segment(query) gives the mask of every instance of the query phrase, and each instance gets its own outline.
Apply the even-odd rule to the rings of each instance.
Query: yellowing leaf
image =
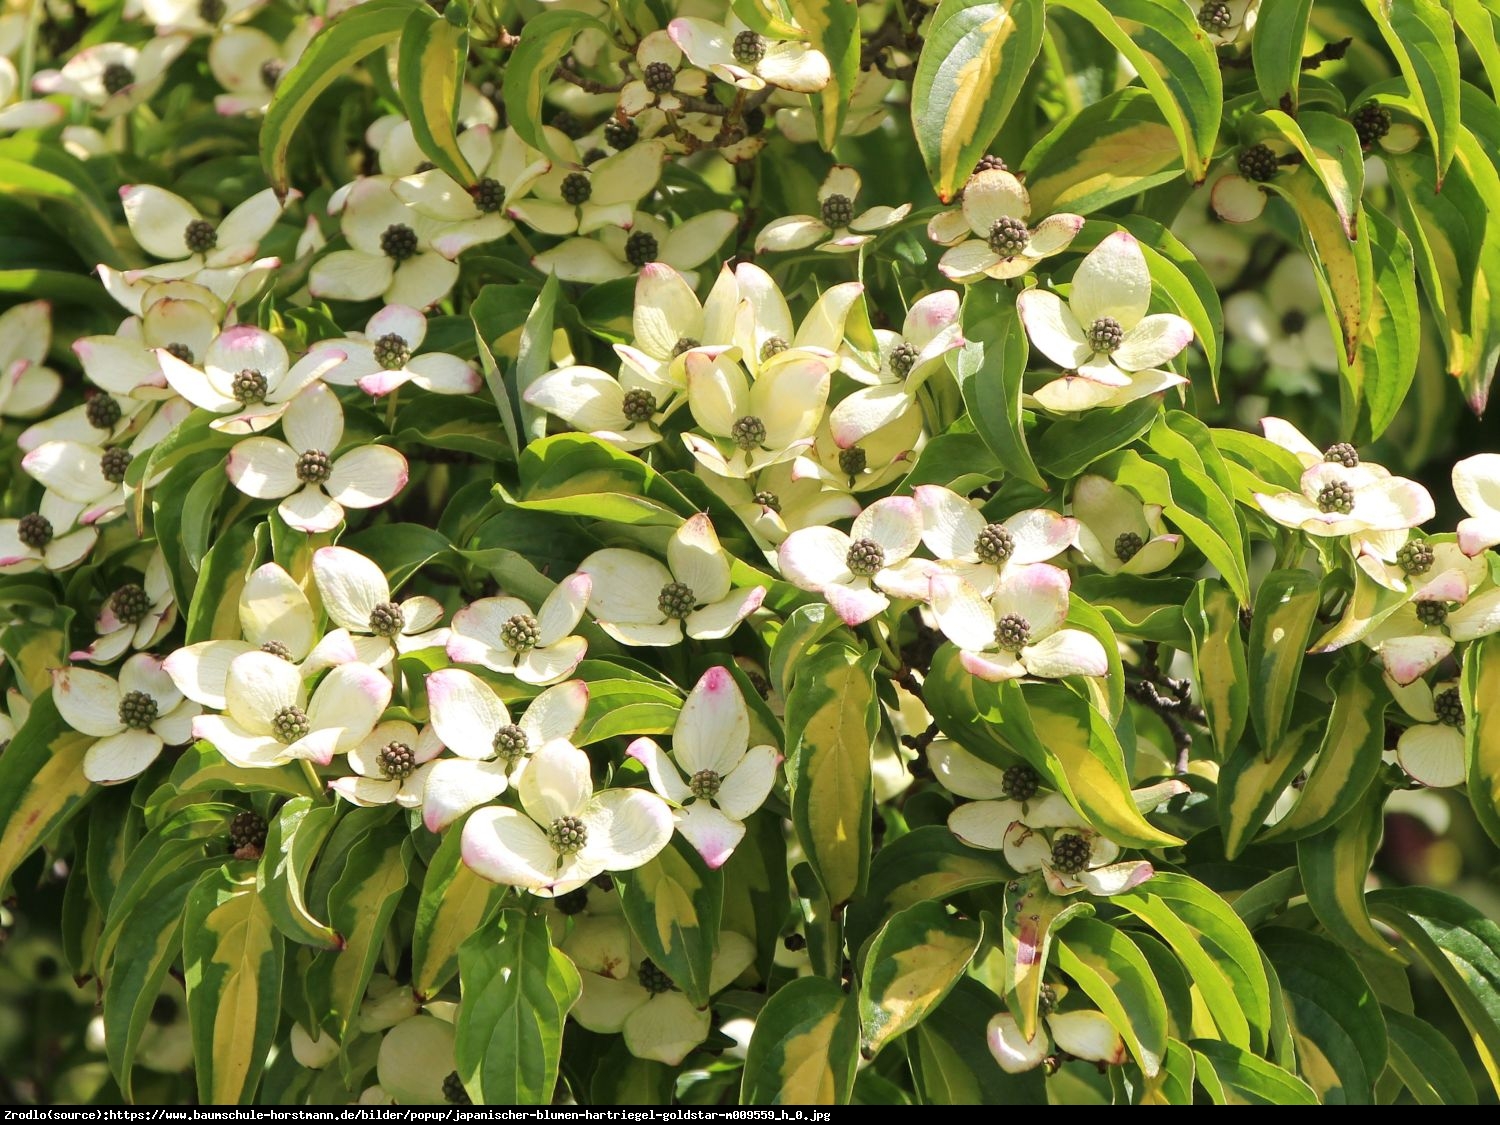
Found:
[[[868,1056],[921,1021],[951,990],[980,947],[982,924],[950,915],[939,903],[928,901],[894,914],[875,938],[866,955],[860,990],[860,1008],[864,1053]]]

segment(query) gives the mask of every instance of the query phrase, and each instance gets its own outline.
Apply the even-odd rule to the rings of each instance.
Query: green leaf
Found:
[[[83,757],[96,740],[72,730],[60,717],[49,689],[35,697],[25,724],[18,730],[0,757],[0,891],[7,887],[14,872],[31,853],[58,830],[98,792],[98,788],[82,775]]]
[[[912,122],[919,149],[940,200],[952,200],[1004,124],[1025,83],[1032,64],[1040,50],[1045,28],[1044,0],[942,0],[927,25],[911,93]]]
[[[498,926],[477,931],[459,950],[459,974],[462,990],[455,1047],[456,1069],[475,1102],[496,1105],[549,1105],[557,1082],[565,1017],[581,995],[582,984],[577,970],[566,956],[552,946],[546,917],[513,908],[501,912]]]
[[[412,988],[421,997],[433,997],[458,972],[459,952],[464,941],[489,926],[508,890],[477,875],[461,861],[462,825],[455,825],[445,831],[424,875],[412,936]]]
[[[234,637],[240,634],[239,601],[245,583],[258,557],[253,524],[247,521],[233,524],[218,539],[203,558],[185,620],[187,645],[219,637]]]
[[[1472,905],[1452,895],[1430,888],[1411,887],[1373,891],[1368,897],[1372,915],[1401,936],[1409,953],[1421,960],[1443,988],[1469,1030],[1475,1048],[1494,1088],[1500,1091],[1500,926]]]
[[[768,671],[775,689],[784,697],[790,692],[800,667],[799,662],[812,646],[842,626],[842,622],[830,606],[821,601],[799,607],[788,616],[777,633],[771,647]]]
[[[1247,142],[1280,142],[1290,146],[1321,183],[1338,216],[1346,237],[1353,240],[1358,234],[1357,218],[1364,182],[1363,152],[1356,132],[1348,121],[1328,113],[1307,110],[1295,118],[1277,108],[1241,120],[1241,132]]]
[[[1035,468],[1027,444],[1021,409],[1021,389],[1029,352],[1028,340],[1016,310],[1014,294],[1000,286],[969,286],[965,293],[961,315],[966,344],[957,357],[954,369],[969,416],[981,438],[1006,470],[1041,488],[1047,487]]]
[[[1382,1009],[1387,1029],[1390,1051],[1389,1064],[1419,1104],[1441,1106],[1477,1104],[1477,1095],[1464,1063],[1448,1037],[1424,1020],[1384,1005]]]
[[[1248,719],[1249,698],[1246,645],[1240,629],[1238,608],[1233,594],[1218,580],[1202,579],[1184,607],[1185,624],[1192,636],[1192,656],[1195,682],[1198,686],[1213,741],[1221,761],[1238,747]]]
[[[266,842],[257,873],[257,890],[275,926],[286,936],[299,943],[330,949],[337,948],[340,940],[332,928],[312,915],[304,902],[304,888],[313,863],[338,819],[338,806],[302,795],[287,802],[268,823]]]
[[[963,977],[946,999],[903,1039],[916,1088],[927,1105],[1041,1106],[1047,1103],[1043,1068],[1036,1068],[1020,1075],[1010,1075],[996,1066],[984,1043],[987,1024],[1003,1002],[971,977]]]
[[[1004,991],[1006,1005],[1028,1040],[1039,1033],[1039,1001],[1053,941],[1060,929],[1071,920],[1093,915],[1093,905],[1076,897],[1064,898],[1051,894],[1041,874],[1033,875],[1010,883],[1005,890],[1005,909],[1002,919],[1002,948],[1004,960]]]
[[[812,95],[820,144],[825,151],[831,151],[839,137],[848,105],[860,73],[861,40],[857,4],[848,0],[786,0],[792,15],[811,46],[821,52],[830,63],[831,77],[827,87]]]
[[[1266,104],[1292,114],[1297,112],[1301,61],[1313,0],[1272,0],[1261,5],[1251,41],[1252,55],[1257,86]]]
[[[982,923],[953,917],[941,904],[927,900],[892,915],[875,937],[866,954],[858,992],[863,1055],[870,1059],[892,1040],[912,1030],[949,994],[979,949],[983,933]]]
[[[397,41],[412,12],[423,10],[419,0],[368,0],[335,16],[312,40],[297,61],[280,76],[260,129],[261,160],[272,186],[283,196],[289,189],[287,158],[292,137],[318,97],[366,56]]]
[[[1205,177],[1213,153],[1222,108],[1222,84],[1214,48],[1186,5],[1169,0],[1110,0],[1108,6],[1100,0],[1052,0],[1053,7],[1076,12],[1111,43],[1129,62],[1160,107],[1177,140],[1188,175],[1197,182]]]
[[[1357,370],[1353,380],[1362,387],[1369,414],[1369,437],[1378,438],[1395,419],[1416,375],[1420,347],[1421,310],[1418,302],[1413,249],[1406,235],[1386,216],[1374,210],[1366,212],[1370,232],[1375,291],[1370,317],[1361,338],[1354,362]]]
[[[1436,162],[1436,187],[1440,189],[1455,152],[1460,121],[1460,66],[1452,17],[1438,0],[1363,0],[1408,84],[1418,113],[1430,136]]]
[[[1168,1022],[1166,1003],[1147,960],[1138,947],[1120,929],[1086,916],[1069,921],[1057,937],[1057,966],[1073,980],[1119,1032],[1143,1073],[1149,1078],[1159,1074],[1167,1048]]]
[[[851,1095],[858,1058],[859,1028],[857,1001],[835,982],[821,977],[803,977],[790,982],[771,995],[757,1018],[746,1055],[740,1101],[742,1105],[824,1105],[847,1104]]]
[[[1290,715],[1292,699],[1300,679],[1303,658],[1319,607],[1319,584],[1317,576],[1307,570],[1276,570],[1264,578],[1256,595],[1249,640],[1248,666],[1250,693],[1250,718],[1262,746],[1274,746],[1285,732]]]
[[[400,37],[397,74],[405,108],[417,145],[435,166],[463,186],[472,186],[479,179],[458,145],[456,118],[468,53],[467,6],[459,0],[448,5],[440,19],[430,8],[417,9],[408,17]]]
[[[806,659],[787,699],[785,727],[793,822],[797,836],[831,904],[837,906],[854,897],[866,885],[871,851],[871,817],[874,803],[872,749],[880,714],[874,681],[879,653],[873,649],[861,655],[840,646],[828,646]]]
[[[1318,1105],[1317,1093],[1297,1076],[1236,1046],[1217,1040],[1198,1039],[1192,1042],[1198,1082],[1215,1105]]]
[[[1282,927],[1270,927],[1259,932],[1258,939],[1275,968],[1287,1006],[1287,1018],[1296,1045],[1300,1074],[1316,1092],[1321,1104],[1372,1104],[1375,1084],[1385,1066],[1387,1055],[1386,1031],[1377,999],[1352,957],[1332,941],[1314,934]]]
[[[520,490],[516,505],[525,509],[583,516],[617,523],[676,528],[697,509],[680,491],[643,461],[586,434],[567,433],[544,438],[525,447],[519,464]]]
[[[553,8],[544,10],[527,19],[522,29],[520,40],[508,58],[504,70],[502,94],[510,126],[523,141],[551,157],[557,158],[543,128],[543,97],[557,64],[569,53],[578,35],[587,29],[610,35],[609,29],[597,19],[583,12]]]
[[[1381,957],[1401,957],[1371,923],[1365,892],[1367,878],[1383,835],[1385,803],[1390,791],[1386,784],[1368,784],[1362,798],[1338,821],[1320,833],[1298,840],[1297,851],[1301,880],[1314,915],[1337,941],[1355,953],[1370,951]],[[1330,722],[1331,735],[1339,718],[1336,712]],[[1376,730],[1383,725],[1377,719]]]
[[[670,845],[645,865],[615,877],[625,918],[646,956],[669,976],[696,1008],[705,1007],[709,1003],[712,962],[718,937],[724,897],[723,871],[710,869],[680,835],[675,835]]]
[[[199,1102],[206,1105],[249,1104],[253,1099],[269,1049],[279,1025],[284,949],[269,912],[250,878],[237,879],[229,866],[204,874],[187,899],[183,923],[183,960]]]
[[[1471,805],[1479,822],[1494,841],[1500,841],[1500,635],[1493,634],[1469,645],[1464,656],[1461,689],[1466,716],[1465,737],[1467,760],[1467,784]],[[0,872],[6,869],[4,864],[0,864]]]
[[[1307,695],[1299,695],[1288,729],[1275,743],[1263,749],[1253,739],[1247,739],[1223,762],[1218,779],[1218,797],[1227,857],[1232,859],[1238,856],[1263,827],[1276,802],[1318,749],[1328,721],[1327,708]]]

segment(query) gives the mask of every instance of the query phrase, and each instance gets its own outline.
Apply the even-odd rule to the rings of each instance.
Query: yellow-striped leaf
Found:
[[[1251,720],[1262,747],[1273,747],[1286,728],[1294,694],[1299,683],[1303,659],[1319,606],[1318,576],[1302,569],[1277,570],[1264,578],[1256,596],[1249,641],[1248,664]]]
[[[1476,816],[1491,838],[1500,841],[1500,635],[1492,635],[1470,645],[1465,654],[1461,687],[1466,716],[1467,787]]]
[[[275,926],[288,937],[301,943],[330,949],[338,947],[339,937],[329,925],[313,916],[304,902],[304,889],[310,869],[338,819],[337,805],[303,796],[286,802],[268,825],[266,841],[257,874],[257,889]]]
[[[1252,738],[1247,738],[1222,764],[1218,784],[1218,796],[1227,856],[1235,859],[1261,830],[1277,801],[1318,749],[1328,720],[1328,709],[1308,695],[1299,695],[1286,731],[1271,745],[1263,748]]]
[[[412,937],[412,987],[420,997],[432,997],[458,972],[458,953],[464,941],[487,926],[497,913],[507,892],[506,888],[481,878],[461,862],[461,825],[454,825],[446,832],[428,865],[417,907]]]
[[[583,30],[590,29],[609,35],[609,30],[597,19],[581,11],[548,8],[526,20],[518,43],[506,62],[502,89],[509,127],[532,147],[555,157],[543,128],[542,98],[555,67],[571,50],[576,38]]]
[[[859,1002],[863,1054],[868,1058],[879,1052],[888,1042],[912,1029],[947,996],[979,949],[984,929],[980,922],[960,919],[935,902],[925,901],[894,914],[875,937],[866,955],[860,983]]]
[[[702,1007],[709,1002],[711,969],[723,906],[724,880],[722,870],[711,870],[679,834],[673,837],[672,843],[647,864],[619,875],[617,882],[625,918],[648,958],[669,976],[695,1006]]]
[[[1143,953],[1122,930],[1087,916],[1071,920],[1057,935],[1057,965],[1110,1020],[1146,1077],[1154,1077],[1160,1070],[1167,1050],[1168,1020],[1165,998]]]
[[[0,756],[0,891],[4,891],[16,869],[40,844],[78,812],[98,789],[82,775],[82,758],[95,740],[69,729],[58,713],[49,690],[36,696],[26,721]]]
[[[1202,579],[1184,608],[1185,623],[1192,636],[1194,679],[1199,688],[1211,736],[1220,759],[1225,760],[1237,748],[1248,718],[1249,703],[1245,641],[1240,628],[1238,607],[1234,596],[1219,580]]]
[[[1453,18],[1439,0],[1363,0],[1407,81],[1418,112],[1427,127],[1436,162],[1436,187],[1440,188],[1455,152],[1460,126],[1460,99],[1461,75]]]
[[[405,108],[417,144],[436,167],[466,187],[475,184],[478,178],[458,145],[456,118],[468,52],[468,9],[463,0],[451,0],[440,18],[429,8],[421,8],[409,15],[399,40],[398,79]]]
[[[812,95],[816,114],[819,141],[825,151],[831,151],[838,138],[859,71],[861,45],[857,1],[853,0],[787,0],[792,14],[810,44],[827,58],[831,73],[830,81],[824,89]]]
[[[1365,891],[1368,874],[1384,833],[1384,807],[1391,788],[1377,781],[1367,785],[1359,802],[1338,821],[1318,834],[1297,842],[1298,866],[1312,912],[1335,939],[1351,951],[1370,951],[1380,957],[1400,957],[1387,939],[1377,931],[1371,921]]]
[[[848,1104],[853,1086],[859,1041],[858,1010],[856,1000],[835,982],[821,977],[803,977],[790,982],[772,995],[757,1017],[745,1061],[740,1100],[743,1105],[823,1105]]]

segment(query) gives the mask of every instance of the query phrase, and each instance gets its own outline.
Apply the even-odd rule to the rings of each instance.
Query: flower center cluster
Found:
[[[289,705],[278,710],[272,719],[271,725],[274,736],[284,744],[291,744],[308,735],[311,729],[308,717],[303,709],[294,705]]]
[[[499,728],[494,737],[492,745],[497,757],[509,764],[513,764],[521,759],[529,749],[529,739],[525,731],[518,725],[511,724]]]
[[[261,64],[259,75],[262,83],[267,90],[275,90],[285,69],[285,63],[278,59],[269,59]]]
[[[764,37],[753,30],[747,29],[737,33],[732,45],[732,53],[736,61],[745,66],[753,66],[764,58],[767,47]]]
[[[740,449],[749,450],[762,446],[767,439],[767,429],[764,422],[757,416],[747,415],[736,420],[731,426],[730,437]]]
[[[135,77],[133,71],[126,65],[119,63],[112,63],[105,67],[102,76],[102,84],[107,94],[113,96],[135,83]]]
[[[382,776],[390,780],[404,781],[414,772],[416,765],[414,752],[410,746],[398,741],[391,741],[378,752],[376,761]]]
[[[1205,30],[1211,32],[1222,32],[1228,29],[1233,21],[1232,13],[1228,4],[1222,0],[1210,0],[1201,6],[1197,17],[1199,25]]]
[[[1040,987],[1038,997],[1038,1004],[1039,1014],[1043,1016],[1050,1014],[1055,1007],[1058,999],[1056,989],[1051,983],[1043,983]]]
[[[108,394],[100,393],[88,398],[85,407],[85,416],[89,424],[94,428],[107,431],[112,429],[118,422],[123,414],[118,402]]]
[[[286,644],[277,640],[267,640],[261,644],[260,651],[277,657],[290,663],[295,663],[292,652]]]
[[[712,770],[705,769],[695,772],[689,782],[689,788],[695,797],[706,799],[711,799],[717,796],[720,790],[723,780],[720,774]]]
[[[1087,338],[1090,345],[1096,353],[1112,354],[1122,344],[1124,332],[1116,318],[1108,317],[1100,317],[1093,322],[1088,331]]]
[[[696,593],[687,585],[677,580],[664,585],[659,592],[658,601],[659,610],[669,619],[681,620],[687,617],[696,607]]]
[[[268,380],[258,369],[243,369],[231,379],[231,395],[244,406],[263,402],[268,392]]]
[[[1005,769],[1002,779],[1002,790],[1007,798],[1017,801],[1027,801],[1036,793],[1040,785],[1040,776],[1034,768],[1025,764],[1016,764]]]
[[[1458,688],[1449,688],[1435,695],[1433,703],[1438,722],[1460,729],[1464,728],[1465,718],[1461,697]]]
[[[585,886],[554,898],[553,904],[559,913],[569,916],[580,914],[587,907],[589,887]]]
[[[821,215],[823,223],[830,228],[845,228],[852,220],[854,212],[852,200],[847,196],[835,193],[830,195],[822,202]]]
[[[373,357],[383,370],[398,370],[405,367],[411,357],[411,350],[406,340],[397,333],[388,333],[378,338],[373,345]]]
[[[993,154],[985,154],[974,165],[971,175],[977,175],[982,172],[991,170],[1008,171],[1008,164],[1000,157]]]
[[[465,1106],[473,1104],[457,1072],[453,1070],[444,1079],[442,1085],[442,1093],[445,1100],[448,1104]]]
[[[1419,622],[1425,626],[1433,627],[1442,626],[1447,620],[1449,613],[1448,605],[1444,602],[1435,600],[1417,600],[1415,604],[1415,611]]]
[[[987,236],[987,243],[994,252],[1004,258],[1010,258],[1020,253],[1029,242],[1029,232],[1023,220],[1013,216],[1004,216],[994,221]]]
[[[242,811],[235,814],[230,823],[229,833],[232,846],[237,850],[241,848],[250,847],[261,850],[265,846],[268,826],[266,819],[252,811]]]
[[[1322,513],[1351,514],[1354,504],[1354,492],[1349,484],[1342,482],[1335,482],[1325,485],[1319,492],[1316,503]]]
[[[856,445],[840,451],[838,458],[838,462],[841,472],[852,479],[865,471],[868,463],[867,453],[861,446]]]
[[[17,536],[24,545],[36,550],[44,549],[54,538],[54,529],[49,520],[38,513],[31,513],[18,520]]]
[[[100,471],[105,480],[112,484],[118,484],[123,482],[130,464],[134,456],[126,449],[122,447],[113,447],[105,450],[101,456],[100,465]]]
[[[1272,178],[1277,170],[1278,162],[1275,153],[1266,144],[1255,144],[1243,150],[1238,157],[1237,166],[1241,175],[1250,181],[1263,182]]]
[[[669,64],[659,61],[647,64],[644,69],[643,79],[648,91],[659,94],[672,90],[675,83],[675,71]]]
[[[184,231],[184,240],[189,251],[196,254],[206,253],[217,245],[217,237],[215,225],[203,219],[195,219],[188,223]]]
[[[1324,453],[1324,462],[1337,463],[1351,469],[1357,467],[1360,463],[1359,453],[1351,443],[1341,442],[1330,446]]]
[[[507,619],[501,627],[500,634],[502,643],[513,652],[520,653],[529,652],[537,646],[539,637],[539,624],[536,618],[528,614],[516,614]]]
[[[476,208],[482,213],[489,214],[497,212],[503,204],[505,193],[504,187],[493,178],[484,177],[469,190]]]
[[[781,510],[781,501],[775,493],[768,491],[757,491],[753,497],[753,501],[757,504],[770,509],[771,511],[779,514]]]
[[[120,586],[110,597],[110,609],[121,622],[127,625],[135,625],[144,619],[151,607],[151,600],[142,586],[133,583]]]
[[[1396,557],[1397,563],[1405,574],[1415,576],[1427,573],[1433,565],[1435,557],[1433,550],[1429,543],[1422,539],[1412,539],[1398,550]]]
[[[1128,563],[1145,546],[1144,541],[1138,533],[1131,531],[1127,531],[1117,536],[1114,546],[1114,552],[1118,560],[1122,563]]]
[[[638,970],[638,983],[648,992],[655,995],[671,990],[675,987],[669,977],[649,959],[643,959]]]
[[[785,338],[778,336],[773,336],[766,339],[762,345],[759,354],[759,360],[763,363],[789,349],[790,345]]]
[[[1018,652],[1029,643],[1031,635],[1031,625],[1025,617],[1015,613],[1009,613],[1000,617],[995,628],[995,640],[998,647],[1004,651]]]
[[[883,548],[872,539],[865,538],[853,541],[846,554],[846,567],[856,576],[868,578],[876,574],[885,564],[885,556]]]
[[[560,194],[564,201],[575,206],[583,204],[591,198],[592,189],[589,177],[582,172],[574,172],[565,177],[560,186]]]
[[[330,479],[332,468],[331,460],[325,451],[311,450],[302,453],[298,460],[296,471],[297,478],[306,484],[321,484]]]
[[[889,358],[890,368],[896,376],[903,379],[908,376],[915,365],[920,353],[919,349],[909,342],[903,341],[892,348]]]
[[[622,121],[612,118],[604,125],[604,138],[607,144],[617,150],[623,150],[632,146],[639,138],[639,129],[633,120]]]
[[[217,24],[224,18],[227,8],[225,0],[199,0],[198,9],[198,14],[204,22],[212,25]]]
[[[688,351],[701,346],[701,341],[696,338],[688,336],[678,337],[672,349],[672,357],[675,358],[684,354]]]
[[[377,604],[372,610],[369,619],[369,628],[372,634],[383,637],[393,637],[400,633],[405,624],[404,613],[400,605],[389,601]]]
[[[654,235],[645,231],[636,231],[630,235],[625,244],[625,256],[628,263],[638,269],[657,259],[659,252],[659,244]]]
[[[416,232],[407,224],[392,224],[383,231],[379,240],[381,251],[397,263],[410,259],[416,254],[418,247],[418,238]]]
[[[1392,120],[1390,111],[1379,103],[1368,102],[1355,111],[1350,119],[1362,145],[1369,146],[1384,137],[1389,131]]]
[[[1055,870],[1064,874],[1074,875],[1086,869],[1090,857],[1091,849],[1087,840],[1076,834],[1058,835],[1052,842],[1051,865]]]
[[[653,393],[644,389],[637,388],[628,391],[623,395],[622,411],[627,421],[638,424],[651,421],[659,405]]]
[[[563,816],[554,820],[547,831],[548,840],[559,855],[574,855],[585,846],[587,839],[587,827],[581,819],[575,816]]]
[[[182,362],[188,364],[194,363],[195,357],[193,350],[187,345],[181,342],[173,342],[164,346],[164,350]]]
[[[1000,565],[1009,559],[1014,551],[1015,543],[1013,533],[1002,523],[990,523],[981,530],[976,537],[974,548],[975,553],[980,560],[991,565]]]
[[[159,712],[157,701],[148,693],[140,690],[133,690],[123,694],[119,705],[118,720],[129,729],[142,730],[146,729],[157,719]]]

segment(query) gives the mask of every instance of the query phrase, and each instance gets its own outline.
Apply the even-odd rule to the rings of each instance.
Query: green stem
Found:
[[[305,758],[299,760],[303,773],[312,787],[313,796],[327,800],[327,791],[324,783],[317,773],[312,762]]]

